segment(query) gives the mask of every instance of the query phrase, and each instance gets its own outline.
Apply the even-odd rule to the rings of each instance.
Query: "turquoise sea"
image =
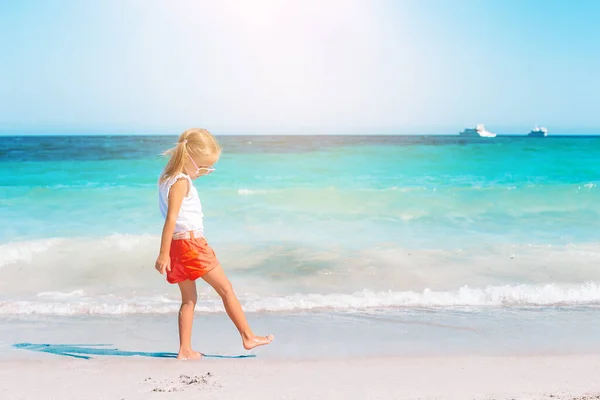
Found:
[[[196,181],[205,212],[206,237],[217,253],[247,311],[259,313],[343,313],[396,315],[400,312],[488,312],[495,310],[597,310],[600,300],[600,137],[573,137],[468,139],[452,136],[220,136],[224,151],[214,173]],[[0,137],[0,310],[4,316],[151,315],[173,313],[178,309],[178,292],[153,270],[161,228],[156,183],[165,161],[160,153],[175,144],[177,136],[42,136],[38,137]],[[217,296],[202,284],[197,312],[220,315],[224,310]]]

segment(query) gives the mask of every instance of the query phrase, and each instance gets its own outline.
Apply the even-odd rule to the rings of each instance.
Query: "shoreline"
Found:
[[[240,336],[226,314],[196,314],[191,342],[198,352],[226,356],[257,354],[261,359],[278,360],[310,360],[376,357],[473,356],[573,355],[600,354],[600,322],[596,317],[597,309],[565,311],[559,308],[533,311],[518,312],[500,309],[472,312],[457,310],[391,310],[383,314],[314,312],[310,313],[248,313],[248,319],[254,332],[261,335],[274,334],[276,339],[272,345],[259,348],[251,354],[242,349]],[[85,315],[73,316],[0,316],[0,360],[30,358],[33,353],[13,348],[17,343],[30,343],[36,345],[73,346],[105,344],[128,353],[142,352],[157,353],[178,351],[177,314],[140,315],[104,316]]]

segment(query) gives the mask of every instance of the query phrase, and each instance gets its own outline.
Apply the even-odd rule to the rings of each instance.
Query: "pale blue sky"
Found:
[[[600,133],[600,1],[588,0],[443,0],[387,1],[363,0],[245,1],[57,0],[0,0],[0,134],[53,133],[175,133],[192,126],[203,126],[217,133],[453,133],[480,122],[496,133],[524,133],[537,124],[547,126],[551,133]]]

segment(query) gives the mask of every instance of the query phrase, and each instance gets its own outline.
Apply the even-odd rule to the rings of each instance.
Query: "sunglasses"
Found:
[[[197,165],[191,156],[189,156],[190,159],[192,163],[196,169],[196,174],[200,176],[201,175],[207,175],[215,171],[215,168],[203,167],[198,167]]]

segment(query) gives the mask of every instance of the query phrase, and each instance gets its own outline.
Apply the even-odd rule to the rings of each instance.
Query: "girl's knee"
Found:
[[[197,296],[196,298],[190,299],[191,298],[186,299],[182,299],[182,306],[195,307],[197,300]]]
[[[219,286],[216,290],[220,297],[224,298],[229,296],[234,293],[233,292],[233,288],[231,283],[228,279],[223,284]]]

